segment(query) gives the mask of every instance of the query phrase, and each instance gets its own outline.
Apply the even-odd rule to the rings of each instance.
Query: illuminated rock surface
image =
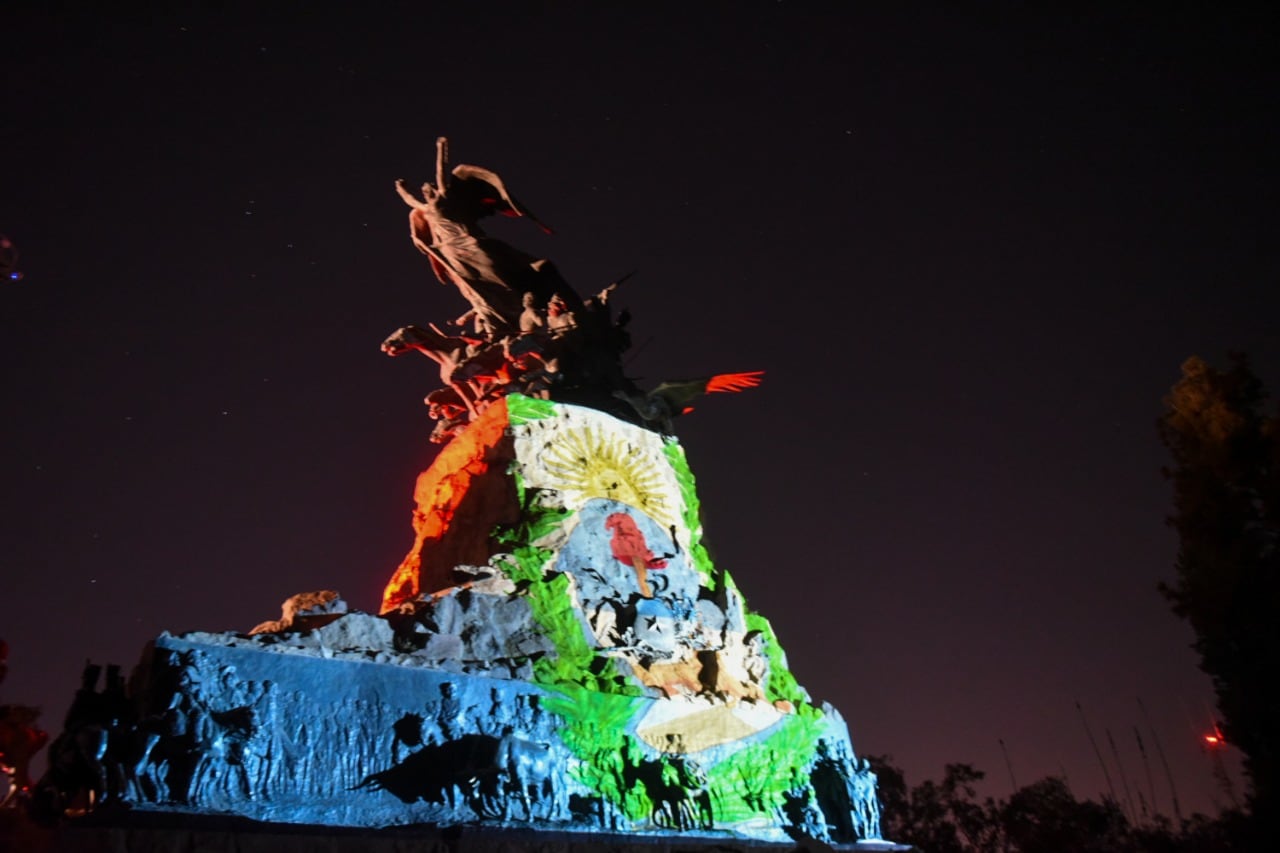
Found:
[[[694,482],[678,442],[598,411],[512,395],[492,405],[444,449],[415,488],[414,545],[387,586],[381,615],[350,611],[335,592],[309,593],[287,601],[283,619],[259,625],[252,633],[163,635],[148,649],[127,693],[117,677],[101,692],[87,682],[69,716],[67,732],[54,744],[45,790],[69,799],[87,788],[141,810],[234,815],[261,821],[353,827],[482,824],[563,832],[609,832],[787,841],[794,832],[841,844],[879,836],[874,776],[855,758],[844,721],[830,706],[815,706],[792,676],[768,621],[748,609],[728,573],[713,565],[704,549]]]

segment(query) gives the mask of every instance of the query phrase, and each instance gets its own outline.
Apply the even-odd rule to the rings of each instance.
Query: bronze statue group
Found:
[[[484,233],[480,221],[494,214],[528,218],[549,234],[551,230],[510,193],[499,175],[482,167],[460,164],[449,170],[447,139],[438,138],[435,180],[423,184],[420,199],[397,180],[395,189],[409,207],[411,242],[427,257],[438,281],[456,287],[471,306],[444,331],[434,324],[401,327],[383,341],[382,350],[393,357],[415,350],[438,363],[442,386],[425,397],[430,416],[437,421],[430,440],[446,443],[495,401],[511,393],[591,406],[669,433],[672,419],[687,410],[688,402],[700,393],[741,390],[758,384],[760,373],[729,374],[671,383],[644,394],[624,375],[621,356],[631,345],[626,310],[614,319],[609,299],[625,277],[583,300],[549,260],[532,256]]]

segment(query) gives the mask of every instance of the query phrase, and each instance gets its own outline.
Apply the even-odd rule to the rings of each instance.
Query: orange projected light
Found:
[[[482,564],[487,558],[487,531],[451,531],[451,526],[462,502],[470,495],[472,501],[485,498],[486,490],[481,487],[483,477],[501,454],[495,452],[496,446],[503,441],[508,419],[505,400],[499,400],[444,447],[429,468],[420,474],[415,487],[415,508],[413,520],[416,542],[385,587],[381,612],[387,612],[429,590],[423,590],[423,554],[428,551],[441,551],[441,565]],[[502,496],[496,495],[485,501],[490,507],[502,503]],[[452,534],[445,544],[446,534]]]

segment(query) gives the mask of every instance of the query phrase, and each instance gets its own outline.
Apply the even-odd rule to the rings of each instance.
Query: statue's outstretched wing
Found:
[[[721,374],[698,379],[663,382],[648,395],[663,398],[672,414],[688,413],[690,404],[698,397],[705,393],[726,392],[738,392],[758,386],[764,371],[742,372],[744,373]]]
[[[459,164],[452,171],[453,178],[457,181],[476,182],[486,185],[492,192],[491,197],[495,203],[500,201],[501,205],[495,204],[494,211],[507,215],[527,217],[548,234],[553,233],[552,229],[539,220],[533,212],[519,202],[510,194],[501,178],[494,172],[486,168],[467,164]]]
[[[706,381],[706,392],[739,392],[759,385],[764,372],[760,371],[715,375]]]

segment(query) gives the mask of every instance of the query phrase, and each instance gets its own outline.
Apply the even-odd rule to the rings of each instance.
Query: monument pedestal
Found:
[[[311,593],[289,600],[282,620],[262,624],[252,633],[163,634],[147,650],[127,689],[110,672],[102,694],[89,684],[77,695],[68,729],[51,748],[52,789],[93,793],[99,807],[126,804],[136,812],[238,817],[266,823],[365,828],[480,825],[559,833],[595,833],[787,843],[796,832],[827,842],[849,843],[879,835],[874,774],[855,756],[844,721],[831,706],[815,705],[793,678],[768,620],[750,610],[727,572],[713,565],[703,545],[696,488],[677,441],[595,410],[512,395],[495,403],[417,479],[414,545],[388,585],[382,615],[349,611],[335,593]]]

